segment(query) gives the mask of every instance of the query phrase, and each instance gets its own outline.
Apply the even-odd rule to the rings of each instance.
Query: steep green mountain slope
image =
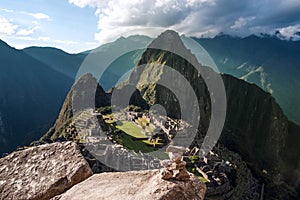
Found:
[[[300,151],[297,145],[299,142],[299,126],[289,121],[275,100],[270,94],[265,92],[257,86],[238,79],[229,75],[222,75],[226,91],[227,99],[227,109],[225,125],[222,133],[220,142],[230,149],[240,154],[253,168],[261,173],[262,170],[266,170],[273,183],[279,184],[283,181],[295,187],[299,186],[300,167],[299,163],[300,155]],[[202,76],[198,74],[194,67],[183,58],[167,51],[148,48],[143,55],[138,65],[134,70],[130,77],[129,82],[133,83],[139,81],[138,87],[146,101],[151,105],[156,104],[163,104],[169,116],[174,117],[178,117],[179,105],[173,93],[169,89],[156,84],[144,85],[154,74],[156,82],[164,77],[165,67],[151,64],[154,62],[167,65],[180,72],[191,85],[195,91],[199,104],[201,113],[201,117],[197,142],[201,142],[201,135],[206,133],[210,119],[211,107],[210,97],[206,86]],[[150,47],[159,44],[169,46],[171,49],[182,48],[178,51],[184,52],[185,58],[189,57],[193,60],[193,55],[191,55],[175,32],[168,31],[163,33],[148,46]],[[269,195],[273,194],[275,189],[268,184],[266,188]],[[146,64],[145,68],[141,71],[140,67],[144,64]],[[181,91],[181,95],[188,95],[185,91]]]
[[[39,138],[44,132],[50,128],[58,113],[62,103],[73,81],[64,75],[54,70],[47,65],[35,59],[21,51],[12,48],[0,40],[0,59],[1,63],[0,70],[0,140],[0,153],[13,151],[18,146],[22,146],[29,143],[35,139]]]
[[[300,51],[300,41],[291,41],[281,40],[275,37],[268,36],[260,37],[252,35],[244,38],[234,37],[227,35],[221,35],[210,39],[196,39],[208,52],[212,57],[216,63],[220,71],[248,81],[256,84],[273,95],[288,117],[295,122],[300,123],[300,104],[298,103],[300,100],[300,93],[298,92],[300,87],[300,59],[299,55]]]

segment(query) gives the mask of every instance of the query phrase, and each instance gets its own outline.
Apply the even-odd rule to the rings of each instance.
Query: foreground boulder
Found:
[[[65,193],[52,199],[55,200],[83,200],[87,199],[100,200],[115,200],[113,199],[121,200],[172,200],[176,199],[185,200],[203,200],[206,189],[206,185],[195,176],[191,175],[191,178],[187,181],[179,181],[175,179],[163,180],[159,170],[150,170],[148,171],[142,171],[120,172],[96,174],[84,181],[76,185]]]
[[[5,157],[0,159],[0,199],[15,199],[38,200],[49,199],[57,195],[62,193],[74,185],[84,180],[93,174],[88,164],[82,156],[76,144],[72,142],[66,142],[64,143],[59,143],[47,144],[15,152]]]

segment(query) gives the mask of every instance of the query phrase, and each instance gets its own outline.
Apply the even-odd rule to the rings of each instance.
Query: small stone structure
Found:
[[[165,160],[161,161],[161,165],[165,168],[163,168],[161,173],[162,177],[162,179],[167,180],[171,179],[175,179],[181,181],[187,181],[189,180],[191,176],[189,172],[185,169],[186,163],[187,162],[183,161],[183,154],[184,154],[186,150],[184,147],[174,146],[170,145],[166,150],[168,152],[170,160]]]

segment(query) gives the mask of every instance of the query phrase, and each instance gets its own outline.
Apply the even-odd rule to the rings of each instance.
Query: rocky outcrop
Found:
[[[205,195],[206,187],[196,176],[192,176],[189,181],[184,182],[176,180],[170,180],[168,181],[161,179],[161,175],[159,170],[151,170],[147,171],[138,171],[124,172],[108,173],[96,174],[73,187],[65,193],[54,198],[56,200],[73,200],[92,199],[111,200],[115,199],[130,200],[172,200],[176,199],[187,200],[203,200]]]
[[[62,193],[74,185],[84,180],[93,174],[88,164],[81,155],[76,143],[70,142],[63,143],[59,143],[47,144],[15,152],[5,157],[0,159],[1,166],[0,167],[0,200],[9,199],[39,200],[51,198]]]

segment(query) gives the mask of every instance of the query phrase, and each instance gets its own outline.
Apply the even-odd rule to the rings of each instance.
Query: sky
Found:
[[[22,48],[30,46],[51,46],[59,48],[71,53],[78,52],[94,48],[102,44],[113,41],[122,36],[126,37],[135,34],[146,35],[154,37],[163,31],[169,29],[175,30],[182,34],[189,36],[200,37],[212,37],[222,32],[229,34],[240,36],[244,36],[263,33],[272,34],[278,29],[282,36],[288,39],[292,38],[296,40],[300,39],[300,34],[296,35],[296,32],[300,33],[300,0],[150,0],[51,0],[47,1],[37,0],[0,0],[0,39],[5,41],[10,45],[17,48]]]

